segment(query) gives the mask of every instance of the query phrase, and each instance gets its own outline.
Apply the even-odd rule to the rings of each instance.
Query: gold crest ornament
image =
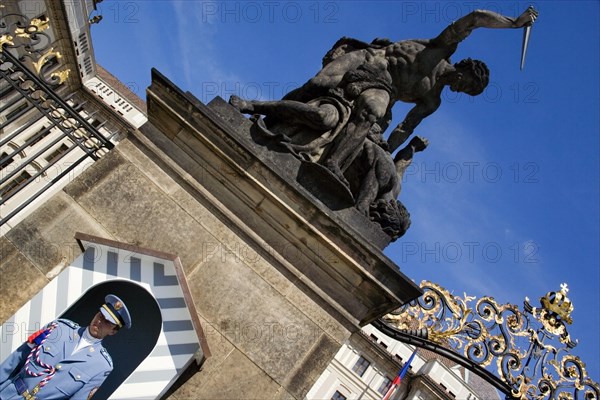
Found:
[[[118,311],[119,310],[122,308],[123,308],[123,304],[119,301],[116,301],[114,305],[114,309]]]
[[[385,316],[382,321],[375,321],[375,326],[384,330],[393,337],[415,344],[419,343],[431,351],[444,346],[454,360],[466,366],[512,398],[521,400],[570,399],[600,399],[600,384],[589,377],[583,361],[570,352],[578,343],[571,339],[566,326],[572,323],[573,304],[567,296],[569,287],[562,283],[560,291],[551,291],[539,299],[541,307],[534,307],[526,297],[522,308],[512,304],[501,304],[489,296],[477,298],[465,295],[461,297],[453,294],[444,288],[431,282],[423,281],[420,286],[424,293],[421,298],[410,302],[392,313]],[[485,369],[495,364],[497,371],[492,378],[488,375],[491,369]]]

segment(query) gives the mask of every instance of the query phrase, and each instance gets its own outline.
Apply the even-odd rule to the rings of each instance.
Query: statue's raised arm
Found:
[[[531,24],[536,20],[538,13],[534,8],[530,6],[519,17],[515,18],[508,17],[488,10],[476,10],[461,18],[454,22],[445,29],[435,38],[430,42],[442,46],[454,46],[468,37],[473,30],[477,28],[491,28],[500,29],[521,28]]]

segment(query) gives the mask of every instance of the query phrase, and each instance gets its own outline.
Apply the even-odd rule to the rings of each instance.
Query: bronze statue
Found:
[[[258,126],[263,134],[276,140],[288,151],[303,160],[317,163],[328,169],[353,195],[356,207],[365,212],[365,193],[360,193],[364,185],[349,183],[347,170],[354,164],[362,164],[362,179],[371,180],[368,162],[359,162],[360,155],[373,150],[368,134],[374,130],[384,131],[391,118],[391,109],[398,100],[415,104],[403,120],[390,134],[387,140],[380,141],[381,148],[388,151],[388,159],[405,142],[422,120],[437,110],[441,103],[441,94],[444,87],[449,86],[450,90],[475,95],[482,93],[489,81],[489,70],[482,61],[466,59],[452,65],[449,60],[459,45],[475,28],[515,28],[530,27],[539,13],[531,6],[516,19],[485,10],[476,10],[454,22],[433,39],[392,42],[386,39],[376,39],[370,44],[355,39],[341,38],[323,59],[323,68],[303,86],[289,93],[281,101],[247,101],[233,95],[229,102],[243,113],[266,115],[266,121],[258,120]]]

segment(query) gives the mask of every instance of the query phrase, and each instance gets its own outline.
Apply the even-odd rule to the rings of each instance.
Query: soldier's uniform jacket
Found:
[[[50,400],[55,399],[87,399],[102,383],[113,369],[112,361],[108,353],[99,341],[72,354],[78,343],[81,336],[86,328],[68,320],[60,319],[55,321],[56,326],[48,335],[44,341],[39,353],[39,360],[33,355],[28,364],[29,371],[33,373],[39,373],[47,370],[40,363],[54,367],[56,373],[34,395],[36,399]],[[26,388],[31,393],[47,374],[37,377],[28,374],[25,367],[27,357],[37,347],[26,342],[10,355],[0,366],[0,400],[24,399],[23,395],[19,394],[17,387],[21,384],[21,391]]]

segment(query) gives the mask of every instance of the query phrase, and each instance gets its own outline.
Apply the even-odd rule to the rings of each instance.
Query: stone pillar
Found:
[[[203,258],[188,275],[200,315],[224,338],[221,342],[229,354],[209,379],[191,378],[179,391],[183,397],[270,397],[279,394],[302,399],[343,342],[363,325],[419,295],[419,291],[378,248],[387,243],[375,226],[353,208],[336,214],[313,197],[295,178],[301,166],[300,161],[289,155],[275,152],[253,140],[252,123],[219,97],[206,106],[189,93],[183,93],[157,71],[153,71],[153,81],[147,93],[149,123],[142,128],[148,148],[168,166],[170,175],[175,177],[192,197],[220,221],[211,227],[211,237],[196,238],[205,248]],[[236,378],[246,376],[249,369],[258,375],[240,384]]]
[[[11,274],[19,260],[27,260],[27,271],[38,288],[59,271],[66,258],[74,258],[72,251],[76,230],[180,256],[211,354],[199,371],[188,370],[167,396],[174,399],[287,398],[302,399],[343,343],[362,326],[420,295],[420,290],[380,251],[388,242],[366,218],[353,209],[333,212],[295,181],[300,161],[286,154],[276,153],[252,140],[251,122],[219,98],[206,106],[153,70],[152,85],[147,89],[148,122],[6,235],[3,251],[12,264],[1,269],[12,286],[0,286],[1,297],[20,299],[1,308],[3,321],[24,303],[19,295],[27,285]],[[41,254],[54,243],[61,244],[49,259]]]

